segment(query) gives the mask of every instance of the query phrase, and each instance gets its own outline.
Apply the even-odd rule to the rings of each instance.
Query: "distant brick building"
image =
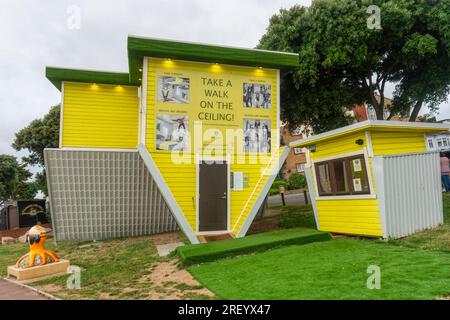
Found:
[[[354,117],[356,122],[360,122],[368,120],[377,120],[375,109],[371,106],[364,103],[360,105],[355,105],[351,111],[350,110],[350,115]],[[387,119],[390,114],[389,110],[392,104],[392,100],[385,97],[384,100],[385,105],[384,112],[384,119]],[[409,117],[402,117],[395,115],[389,120],[396,121],[409,121]],[[380,95],[375,95],[376,100],[379,102],[380,98]]]
[[[281,178],[287,180],[292,173],[304,173],[304,167],[306,163],[306,156],[304,152],[302,152],[301,148],[292,148],[280,172]],[[369,120],[377,120],[375,110],[372,106],[362,103],[362,104],[354,106],[352,110],[348,111],[348,114],[354,118],[354,123]],[[295,130],[291,131],[285,126],[281,126],[280,130],[281,142],[282,145],[288,145],[292,141],[301,139],[305,136],[301,133],[305,131],[312,133],[312,130],[306,130],[302,127]],[[392,104],[392,100],[385,97],[384,100],[385,105],[384,118],[386,119],[389,115],[389,109]],[[409,117],[403,118],[398,116],[394,116],[389,120],[402,121],[408,121]],[[378,102],[380,100],[380,96],[376,95],[375,97]]]
[[[280,172],[281,174],[281,178],[287,180],[291,174],[295,173],[299,173],[304,174],[304,167],[306,163],[306,156],[304,152],[302,152],[302,148],[292,148]],[[291,131],[287,127],[283,126],[280,129],[281,140],[281,144],[285,145],[289,145],[290,141],[298,140],[303,138],[303,136],[301,128]]]

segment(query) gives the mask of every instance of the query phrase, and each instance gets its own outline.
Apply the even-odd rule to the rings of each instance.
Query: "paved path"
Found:
[[[287,205],[301,205],[305,204],[304,200],[304,196],[303,193],[297,193],[293,194],[289,194],[285,195],[285,201]],[[274,196],[269,196],[268,203],[269,203],[269,207],[271,206],[275,206],[282,205],[281,195],[272,195]]]
[[[0,278],[0,300],[48,300],[50,299],[28,288],[11,282]]]

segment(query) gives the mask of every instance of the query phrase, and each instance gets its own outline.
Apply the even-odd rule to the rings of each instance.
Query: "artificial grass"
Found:
[[[178,248],[177,252],[181,259],[184,265],[189,265],[217,260],[238,255],[246,254],[263,251],[277,247],[286,245],[303,244],[319,241],[325,241],[330,239],[330,234],[311,229],[299,228],[278,231],[268,232],[247,236],[243,238],[200,244],[183,246]]]
[[[314,243],[300,246],[290,246],[267,251],[256,255],[249,255],[188,267],[192,275],[221,299],[419,299],[430,299],[450,295],[450,256],[443,252],[415,249],[390,245],[374,240],[336,239],[331,241]],[[371,265],[378,265],[381,270],[381,289],[367,289],[367,280],[369,276],[366,269]]]

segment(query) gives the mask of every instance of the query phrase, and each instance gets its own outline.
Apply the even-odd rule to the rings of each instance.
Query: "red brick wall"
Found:
[[[298,173],[297,170],[297,164],[306,164],[306,155],[303,153],[295,154],[294,148],[291,148],[288,156],[281,170],[283,179],[288,179],[290,175],[294,173]],[[304,137],[301,135],[292,135],[290,131],[287,128],[281,127],[280,132],[281,130],[282,145],[289,145],[289,143],[293,141],[302,139]]]

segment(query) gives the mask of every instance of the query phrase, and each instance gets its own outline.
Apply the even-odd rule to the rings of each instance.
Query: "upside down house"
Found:
[[[128,42],[129,73],[122,73],[47,67],[46,76],[61,92],[61,115],[59,148],[44,150],[52,219],[56,240],[81,239],[103,239],[117,237],[145,235],[181,229],[192,243],[198,243],[198,235],[227,233],[234,237],[244,236],[262,203],[280,167],[288,153],[288,147],[280,147],[279,139],[280,111],[280,70],[293,68],[298,65],[298,55],[288,53],[129,37]]]

